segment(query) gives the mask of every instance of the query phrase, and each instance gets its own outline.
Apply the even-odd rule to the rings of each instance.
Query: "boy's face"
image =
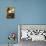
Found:
[[[14,13],[15,11],[15,9],[14,8],[10,8],[10,10],[8,10],[8,13]]]

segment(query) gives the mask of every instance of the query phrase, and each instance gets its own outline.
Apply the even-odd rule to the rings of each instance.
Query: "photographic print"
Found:
[[[15,8],[11,7],[8,7],[7,10],[7,18],[15,18]]]

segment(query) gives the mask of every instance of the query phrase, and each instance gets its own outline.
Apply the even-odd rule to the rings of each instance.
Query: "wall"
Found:
[[[17,29],[17,24],[46,24],[46,0],[10,0],[12,1],[8,0],[0,0],[0,44],[3,43],[8,43],[8,41],[7,37],[9,33],[9,32],[13,31],[11,32],[15,31],[13,32],[18,32]],[[16,18],[14,19],[7,19],[6,16],[6,11],[5,11],[8,6],[11,6],[16,7]],[[16,40],[16,42],[17,42],[17,41]]]
[[[17,30],[17,25],[18,21],[17,23],[17,17],[14,19],[7,19],[6,16],[6,11],[7,7],[12,6],[12,7],[16,7],[16,1],[11,0],[13,1],[7,0],[1,0],[0,3],[0,44],[7,44],[9,42],[8,38],[8,34],[11,32],[16,32],[16,36],[18,31]],[[17,41],[18,43],[17,38],[15,42],[17,43]]]
[[[20,16],[19,17],[20,22],[18,23],[25,24],[46,24],[46,0],[17,0],[16,3],[16,11],[17,9],[16,15]]]

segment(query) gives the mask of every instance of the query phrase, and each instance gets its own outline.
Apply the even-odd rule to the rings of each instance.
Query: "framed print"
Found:
[[[15,8],[11,7],[8,7],[7,10],[7,18],[15,18]]]

